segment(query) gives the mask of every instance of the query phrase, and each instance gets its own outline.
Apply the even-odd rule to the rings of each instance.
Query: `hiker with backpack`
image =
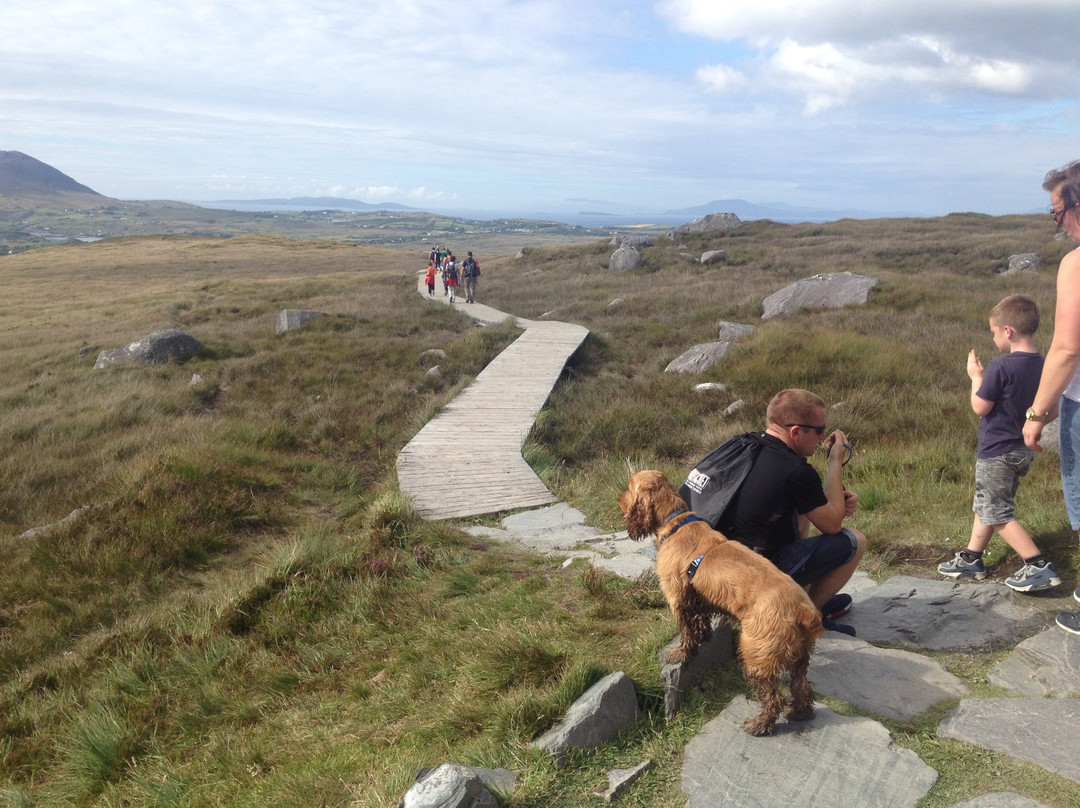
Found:
[[[473,257],[473,253],[469,251],[462,265],[462,276],[464,280],[464,289],[467,304],[475,302],[475,294],[478,278],[481,274],[479,264]]]
[[[454,303],[456,299],[456,294],[459,283],[459,269],[453,254],[448,254],[443,270],[444,283],[446,284],[449,294],[449,302]]]
[[[780,392],[768,403],[766,431],[735,436],[701,461],[688,476],[679,493],[693,511],[730,539],[739,541],[770,560],[802,586],[822,613],[825,628],[854,636],[854,628],[834,621],[851,608],[852,598],[839,592],[853,574],[866,548],[866,536],[841,524],[857,510],[858,496],[844,489],[841,472],[850,448],[845,433],[835,429],[826,439],[825,405],[821,398],[807,390],[791,389]],[[824,439],[828,449],[825,482],[807,461]],[[810,537],[811,525],[821,532]]]

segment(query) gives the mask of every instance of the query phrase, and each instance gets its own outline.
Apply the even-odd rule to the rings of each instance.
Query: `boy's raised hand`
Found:
[[[967,374],[973,380],[982,378],[984,371],[984,366],[978,358],[974,349],[972,349],[967,358]]]

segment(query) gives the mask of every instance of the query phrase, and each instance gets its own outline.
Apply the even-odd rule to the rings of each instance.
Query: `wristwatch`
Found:
[[[1042,422],[1045,418],[1045,414],[1041,414],[1036,412],[1033,407],[1029,407],[1025,414],[1025,420],[1030,421]]]

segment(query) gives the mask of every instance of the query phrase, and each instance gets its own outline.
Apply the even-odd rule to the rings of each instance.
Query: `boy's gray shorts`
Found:
[[[973,506],[973,511],[984,525],[1000,525],[1014,520],[1015,497],[1021,478],[1027,474],[1034,454],[1030,448],[1024,447],[996,457],[988,458],[977,458],[975,472],[975,492]]]

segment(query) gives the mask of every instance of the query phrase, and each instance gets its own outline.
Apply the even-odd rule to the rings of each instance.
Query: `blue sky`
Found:
[[[106,195],[126,199],[210,200],[334,195],[374,203],[395,202],[432,210],[549,211],[581,208],[585,199],[628,210],[657,211],[731,198],[808,207],[938,215],[962,210],[998,214],[1039,210],[1048,204],[1040,184],[1045,171],[1080,157],[1080,0],[692,0],[469,0],[6,0],[0,42],[0,149],[26,152]]]

